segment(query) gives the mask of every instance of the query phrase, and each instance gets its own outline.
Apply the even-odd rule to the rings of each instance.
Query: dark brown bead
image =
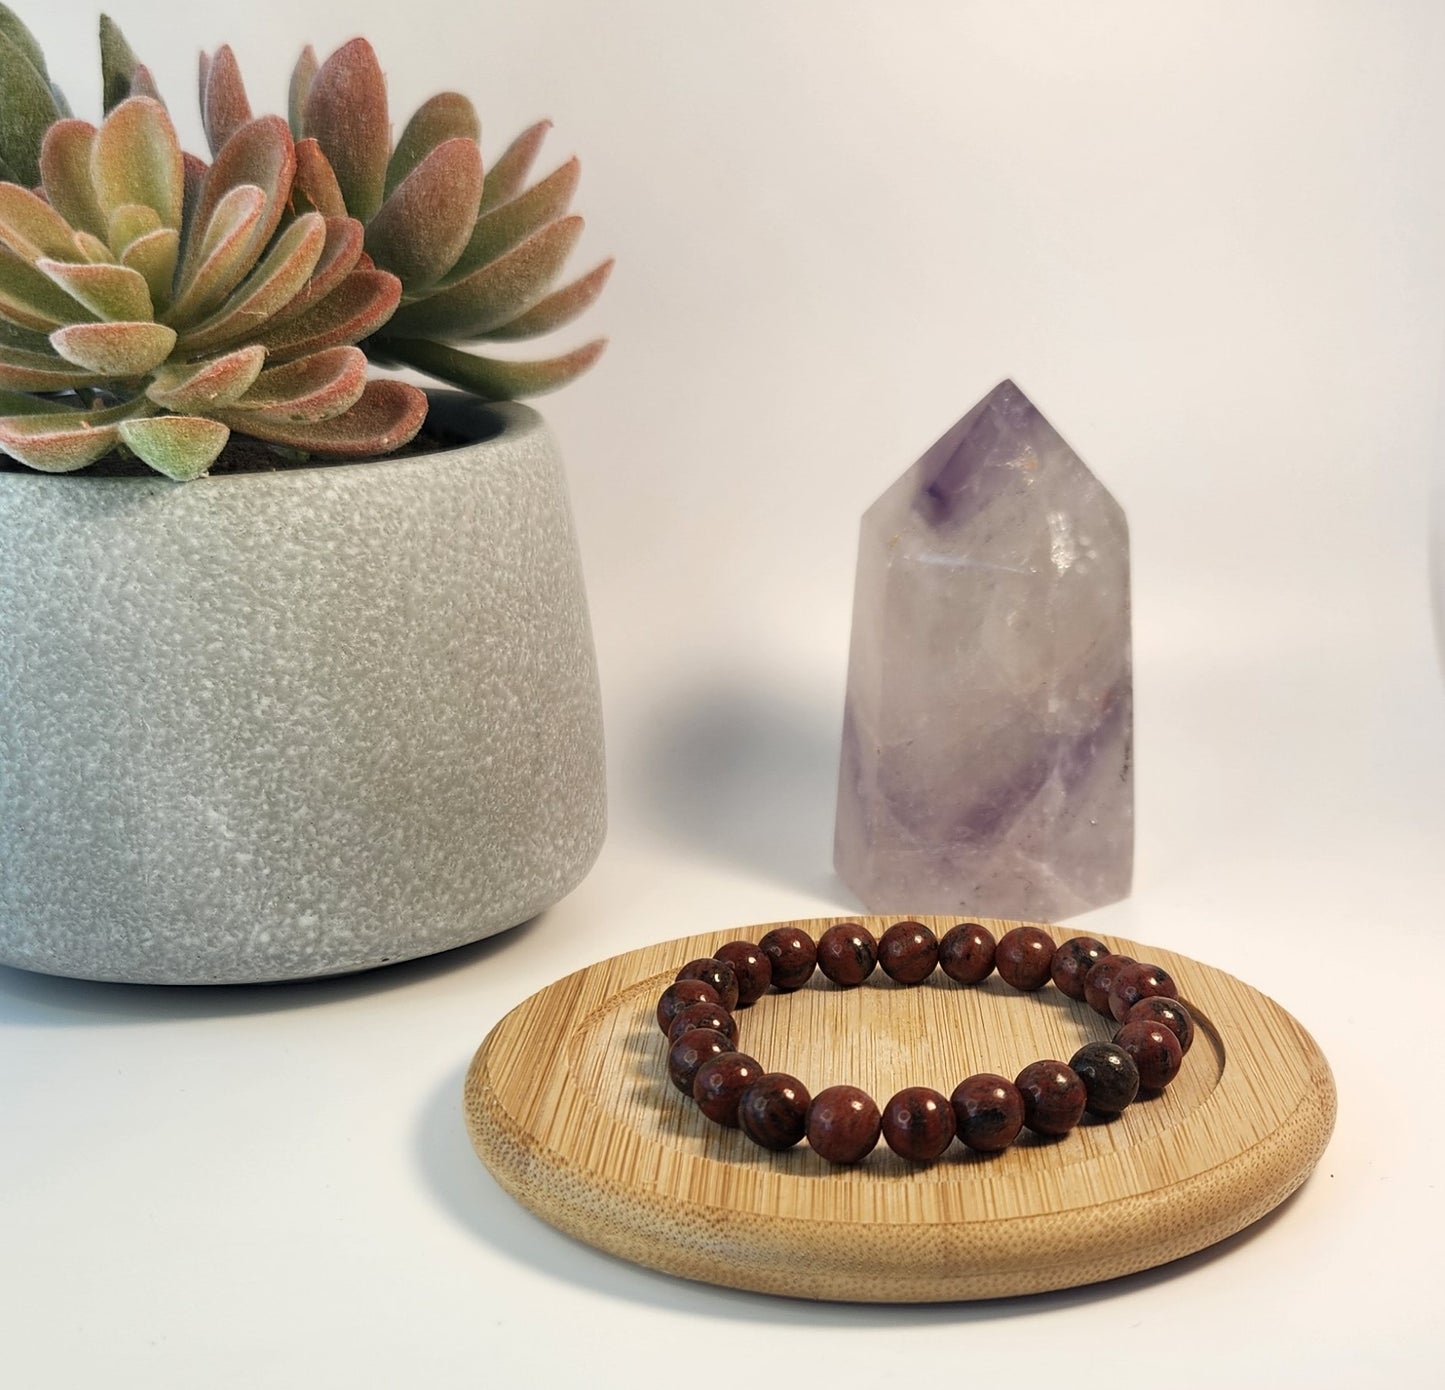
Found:
[[[673,1084],[686,1095],[691,1096],[693,1083],[699,1069],[709,1058],[736,1050],[731,1042],[724,1034],[711,1030],[691,1030],[672,1043],[668,1055],[668,1075]]]
[[[770,1072],[761,1076],[741,1094],[737,1114],[740,1127],[752,1141],[769,1150],[782,1151],[795,1145],[804,1137],[811,1097],[800,1081],[786,1073]]]
[[[1039,989],[1049,981],[1055,944],[1051,936],[1038,927],[1022,926],[1008,931],[998,942],[996,952],[996,967],[999,974],[1011,987],[1023,991],[1033,991]]]
[[[888,1145],[903,1158],[916,1162],[932,1162],[943,1154],[955,1137],[956,1123],[951,1103],[941,1093],[926,1087],[909,1087],[896,1093],[885,1105],[882,1116],[882,1133]]]
[[[966,985],[977,984],[986,978],[995,968],[996,941],[992,933],[978,923],[965,923],[950,929],[940,941],[938,963],[946,975],[957,982]]]
[[[877,1105],[867,1093],[854,1086],[838,1085],[826,1089],[813,1098],[808,1111],[806,1133],[809,1144],[820,1157],[835,1164],[852,1164],[864,1158],[875,1148],[881,1133],[881,1116]]]
[[[1107,1017],[1111,1016],[1109,994],[1118,972],[1126,965],[1135,963],[1132,957],[1111,953],[1101,958],[1085,975],[1085,999],[1091,1008]]]
[[[1112,1118],[1120,1114],[1135,1098],[1139,1089],[1139,1072],[1131,1056],[1114,1042],[1101,1041],[1087,1044],[1078,1050],[1070,1060],[1069,1066],[1083,1081],[1087,1095],[1086,1106],[1088,1113],[1104,1118]]]
[[[1136,962],[1123,968],[1115,975],[1109,996],[1110,1009],[1116,1021],[1124,1022],[1129,1011],[1141,998],[1158,997],[1177,998],[1177,988],[1171,976],[1160,967],[1151,964]]]
[[[717,992],[721,1003],[729,1010],[736,1006],[738,995],[737,975],[732,966],[713,957],[692,960],[682,968],[675,977],[677,981],[692,979],[700,980],[712,986]]]
[[[1015,1082],[1023,1098],[1025,1126],[1035,1133],[1048,1137],[1061,1136],[1076,1126],[1082,1117],[1087,1100],[1087,1093],[1083,1082],[1073,1069],[1060,1061],[1048,1059],[1031,1063],[1016,1077]]]
[[[1115,1034],[1114,1042],[1132,1057],[1139,1072],[1141,1090],[1157,1091],[1166,1087],[1178,1073],[1182,1059],[1182,1051],[1179,1040],[1166,1025],[1145,1020],[1126,1022]]]
[[[771,985],[783,993],[802,988],[811,979],[816,963],[816,946],[811,937],[805,932],[795,928],[777,928],[764,935],[759,947],[771,959]]]
[[[700,1066],[693,1080],[692,1096],[705,1116],[716,1123],[733,1128],[738,1126],[737,1109],[742,1092],[764,1074],[762,1066],[754,1058],[739,1052],[731,1052],[711,1057]]]
[[[721,1033],[735,1044],[737,1039],[737,1025],[732,1015],[719,1004],[702,1002],[687,1006],[674,1017],[669,1027],[668,1034],[669,1043],[674,1042],[684,1033],[693,1029],[710,1029]]]
[[[1085,999],[1085,978],[1091,967],[1110,952],[1103,942],[1089,936],[1077,936],[1066,941],[1057,948],[1051,962],[1051,978],[1055,986],[1072,999],[1081,1000]]]
[[[993,1153],[1005,1149],[1016,1139],[1022,1128],[1024,1119],[1024,1101],[1014,1082],[995,1074],[977,1074],[962,1081],[953,1091],[950,1102],[955,1114],[958,1136],[962,1143],[976,1152]]]
[[[767,992],[771,982],[771,962],[757,944],[745,941],[733,941],[719,948],[714,957],[733,967],[738,985],[738,1006],[752,1005]]]
[[[1195,1026],[1190,1013],[1186,1006],[1180,1001],[1162,996],[1151,996],[1139,1000],[1130,1010],[1124,1022],[1147,1021],[1162,1024],[1174,1033],[1180,1044],[1182,1054],[1187,1054],[1194,1040]]]
[[[880,939],[878,953],[879,965],[893,980],[905,985],[918,984],[930,976],[938,962],[938,942],[933,932],[920,923],[913,921],[901,921],[888,928]]]
[[[656,1014],[660,1029],[664,1034],[668,1032],[672,1019],[684,1008],[699,1002],[721,1004],[721,997],[713,987],[699,980],[674,981],[662,994],[657,1005]]]
[[[817,968],[832,982],[846,988],[860,985],[871,975],[877,963],[878,951],[876,938],[858,923],[844,923],[830,928],[822,934],[817,943]]]

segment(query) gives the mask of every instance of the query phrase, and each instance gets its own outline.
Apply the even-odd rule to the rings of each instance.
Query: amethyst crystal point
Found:
[[[1114,901],[1129,893],[1133,850],[1132,706],[1127,525],[1121,508],[1021,391],[1006,380],[981,401],[866,512],[862,522],[841,762],[835,860],[841,878],[871,910],[974,914],[1049,921]]]

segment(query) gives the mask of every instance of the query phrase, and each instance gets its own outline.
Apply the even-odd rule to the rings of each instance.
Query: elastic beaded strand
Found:
[[[938,1161],[955,1141],[978,1154],[997,1154],[1017,1140],[1024,1127],[1044,1140],[1061,1139],[1088,1114],[1100,1121],[1114,1120],[1139,1096],[1156,1095],[1172,1081],[1193,1038],[1194,1024],[1166,970],[1109,952],[1102,941],[1082,935],[1057,945],[1037,926],[1016,927],[997,942],[979,923],[959,923],[939,941],[927,926],[907,918],[895,923],[877,940],[858,922],[844,922],[828,929],[817,943],[801,928],[775,928],[757,944],[738,940],[684,966],[658,1002],[657,1021],[668,1037],[668,1078],[718,1125],[740,1128],[759,1147],[781,1152],[806,1139],[820,1157],[839,1166],[860,1163],[882,1141],[905,1160],[920,1164]],[[1048,983],[1120,1023],[1111,1040],[1087,1043],[1067,1063],[1047,1058],[1027,1065],[1014,1080],[983,1072],[960,1081],[949,1098],[925,1086],[905,1087],[880,1108],[867,1093],[851,1085],[831,1086],[814,1096],[790,1073],[769,1070],[739,1050],[733,1007],[752,1005],[765,992],[791,993],[807,984],[816,970],[841,989],[853,988],[868,978],[877,964],[899,985],[916,986],[938,969],[961,984],[976,984],[997,968],[1002,979],[1020,992],[1034,992]]]

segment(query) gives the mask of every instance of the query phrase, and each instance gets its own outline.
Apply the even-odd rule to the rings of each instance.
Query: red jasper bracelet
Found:
[[[742,1129],[757,1145],[780,1152],[806,1139],[820,1157],[837,1164],[856,1163],[874,1150],[880,1136],[903,1158],[923,1164],[941,1157],[956,1137],[976,1153],[998,1153],[1027,1129],[1046,1137],[1062,1136],[1079,1123],[1085,1112],[1105,1120],[1119,1116],[1141,1091],[1158,1093],[1173,1080],[1193,1040],[1194,1025],[1164,969],[1115,954],[1097,939],[1079,935],[1056,947],[1048,933],[1034,926],[1015,927],[998,941],[979,923],[960,923],[939,939],[923,923],[898,921],[877,939],[859,923],[840,923],[816,941],[798,928],[775,928],[757,944],[738,940],[684,966],[659,1000],[656,1019],[669,1040],[668,1076],[713,1122]],[[737,1047],[736,1007],[752,1005],[771,989],[789,993],[809,982],[816,968],[843,989],[861,985],[878,966],[901,985],[921,984],[937,968],[962,985],[978,984],[995,970],[1015,990],[1034,991],[1049,983],[1121,1024],[1111,1042],[1086,1043],[1067,1064],[1047,1058],[1027,1065],[1013,1081],[988,1072],[965,1078],[948,1097],[927,1087],[905,1087],[881,1109],[857,1086],[834,1085],[813,1097],[796,1077],[768,1070]]]

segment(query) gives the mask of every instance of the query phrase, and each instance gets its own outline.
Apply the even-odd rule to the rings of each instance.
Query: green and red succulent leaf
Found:
[[[356,39],[342,46],[321,65],[310,82],[300,114],[304,135],[316,139],[330,162],[350,213],[365,223],[376,214],[384,198],[391,143],[385,81],[373,48],[364,39]]]

